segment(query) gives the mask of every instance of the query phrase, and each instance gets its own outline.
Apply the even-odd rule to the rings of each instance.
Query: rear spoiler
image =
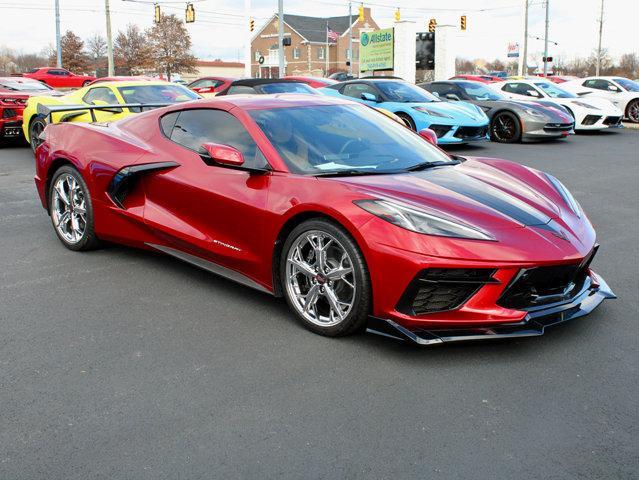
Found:
[[[37,113],[40,115],[45,117],[49,123],[52,123],[52,115],[56,113],[69,112],[78,112],[74,114],[66,116],[63,121],[83,114],[88,111],[91,115],[92,123],[97,121],[95,113],[96,110],[112,110],[117,109],[121,111],[124,108],[139,108],[140,110],[158,108],[173,105],[170,103],[130,103],[128,104],[92,105],[69,105],[55,106],[39,104],[37,107]]]

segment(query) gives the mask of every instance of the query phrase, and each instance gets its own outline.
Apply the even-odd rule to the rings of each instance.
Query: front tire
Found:
[[[46,123],[44,117],[38,116],[31,120],[29,128],[29,142],[34,153],[35,153],[36,148],[43,142],[39,137],[46,127]]]
[[[94,231],[94,219],[91,199],[88,188],[81,174],[73,167],[66,165],[59,168],[54,174],[50,184],[49,193],[49,211],[54,229],[56,234],[65,247],[75,251],[82,251],[94,249],[99,246],[99,241]]]
[[[370,280],[365,261],[357,245],[344,229],[327,220],[316,219],[303,222],[292,231],[284,244],[280,261],[280,277],[285,298],[298,319],[307,329],[322,335],[334,337],[348,335],[364,329],[369,315],[372,300]]]
[[[521,141],[521,128],[519,118],[515,115],[509,112],[502,112],[495,115],[492,119],[490,126],[490,132],[491,140],[500,143],[515,143]]]
[[[637,99],[630,102],[627,107],[626,115],[629,120],[633,123],[639,123],[639,99]]]

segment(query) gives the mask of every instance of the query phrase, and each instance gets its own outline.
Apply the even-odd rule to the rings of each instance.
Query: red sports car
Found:
[[[589,268],[597,248],[593,226],[569,191],[553,176],[501,159],[452,157],[408,129],[360,104],[324,95],[225,96],[157,109],[108,124],[59,123],[47,126],[43,143],[37,150],[37,189],[59,239],[71,250],[89,250],[104,240],[163,252],[272,295],[285,297],[296,317],[310,330],[328,336],[346,335],[368,327],[386,335],[426,344],[472,339],[541,335],[546,326],[582,316],[613,295],[604,280]]]
[[[0,140],[16,138],[22,136],[22,114],[27,102],[28,98],[33,95],[38,95],[55,94],[55,91],[46,85],[38,81],[21,77],[0,77]]]
[[[226,89],[236,79],[227,77],[202,77],[188,84],[187,87],[202,95],[207,94],[214,94]]]
[[[93,76],[83,75],[79,75],[72,73],[65,69],[52,67],[40,67],[23,74],[24,77],[35,79],[55,88],[77,88],[88,85],[88,84],[97,78]]]
[[[339,81],[328,78],[318,77],[292,76],[285,76],[284,79],[292,80],[297,82],[304,83],[314,88],[321,88],[325,87],[339,83]]]

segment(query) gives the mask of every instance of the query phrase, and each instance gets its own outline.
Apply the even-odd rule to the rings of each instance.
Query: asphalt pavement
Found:
[[[34,161],[29,148],[0,147],[0,479],[282,479],[630,479],[639,477],[639,130],[574,136],[563,141],[521,145],[489,145],[455,149],[456,154],[507,158],[554,174],[570,188],[596,226],[601,247],[593,265],[620,298],[606,302],[591,315],[531,339],[421,349],[369,334],[340,339],[322,338],[303,329],[294,320],[285,303],[161,255],[113,245],[91,253],[75,253],[63,248],[38,200],[33,182]]]

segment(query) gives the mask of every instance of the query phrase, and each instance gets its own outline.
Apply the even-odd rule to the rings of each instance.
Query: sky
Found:
[[[507,44],[521,40],[523,0],[373,0],[363,5],[372,8],[372,16],[382,28],[392,26],[395,9],[399,6],[402,20],[416,21],[419,31],[425,31],[429,18],[436,18],[439,24],[450,23],[458,24],[460,15],[467,15],[468,30],[460,35],[458,56],[466,58],[506,59]],[[193,41],[193,53],[201,59],[241,60],[244,35],[244,0],[192,0],[195,6],[196,22],[187,26]],[[35,53],[55,43],[54,0],[0,0],[0,47],[7,47],[25,53]],[[601,0],[550,0],[550,22],[549,39],[558,45],[551,44],[550,54],[567,61],[576,56],[587,56],[596,48]],[[636,20],[639,16],[639,0],[605,0],[603,46],[615,57],[624,53],[639,52],[639,41],[636,36]],[[61,8],[61,28],[63,32],[69,29],[85,39],[95,33],[105,34],[104,0],[59,0]],[[153,0],[110,0],[114,35],[131,22],[145,29],[153,25]],[[284,0],[284,13],[329,16],[348,14],[348,0]],[[544,34],[545,0],[530,0],[529,36],[542,38]],[[277,0],[252,0],[252,13],[258,29],[277,10]],[[175,13],[183,18],[186,0],[158,0],[164,13]],[[530,38],[529,49],[531,56],[541,56],[543,41]],[[353,11],[356,16],[359,2],[353,2]]]

